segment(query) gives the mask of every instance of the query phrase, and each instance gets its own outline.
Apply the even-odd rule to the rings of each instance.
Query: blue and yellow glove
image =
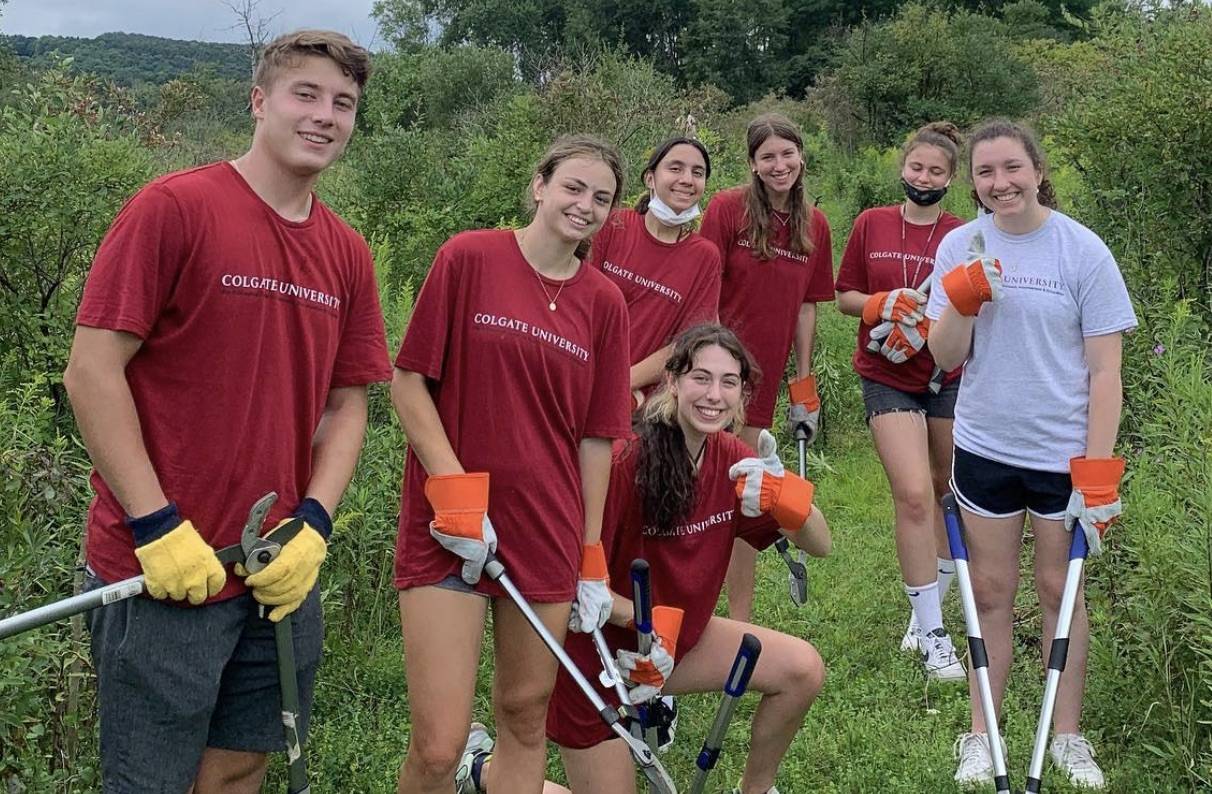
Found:
[[[262,570],[246,578],[245,583],[252,591],[254,599],[262,604],[274,607],[267,616],[273,622],[278,622],[292,613],[300,606],[315,585],[320,567],[326,555],[327,539],[332,533],[332,521],[324,507],[316,499],[306,498],[298,507],[291,518],[282,520],[265,538],[272,541],[275,534],[294,521],[301,520],[305,523],[297,534],[283,545],[280,554]],[[242,566],[237,566],[237,574],[242,572]]]
[[[171,598],[178,601],[188,599],[189,603],[197,605],[221,591],[226,582],[226,573],[211,547],[202,538],[188,520],[183,520],[175,503],[171,503],[158,511],[138,518],[126,517],[126,524],[131,530],[136,545],[135,553],[144,574],[147,593],[157,599]]]

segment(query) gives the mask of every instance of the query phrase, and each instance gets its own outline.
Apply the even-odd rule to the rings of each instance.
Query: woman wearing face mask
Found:
[[[714,245],[693,231],[692,224],[699,214],[699,203],[712,169],[707,148],[695,138],[673,137],[660,144],[649,159],[641,176],[648,190],[633,209],[616,210],[595,237],[590,262],[604,272],[622,291],[628,307],[630,331],[630,384],[636,409],[643,402],[644,394],[659,382],[675,336],[695,323],[716,319],[720,282],[720,254]]]
[[[629,682],[631,699],[637,703],[665,692],[679,694],[719,691],[745,632],[754,633],[762,643],[762,654],[748,689],[762,695],[751,728],[750,752],[741,786],[744,792],[773,792],[778,766],[824,680],[824,665],[814,647],[799,638],[713,615],[735,539],[764,548],[782,534],[813,555],[825,556],[832,543],[825,519],[812,502],[812,485],[790,473],[782,474],[772,436],[765,435],[763,460],[727,430],[743,422],[744,398],[756,376],[753,362],[732,332],[716,324],[693,326],[677,339],[663,372],[663,386],[646,404],[632,439],[616,442],[602,535],[607,554],[615,606],[603,632]],[[569,676],[561,669],[547,715],[548,738],[558,744],[573,794],[635,794],[635,769],[625,744],[617,739]],[[630,599],[630,564],[639,557],[650,564],[654,622],[659,638],[649,656],[638,655]],[[586,635],[570,635],[564,646],[610,706],[619,707],[616,691],[602,687],[592,673],[602,667],[592,643]],[[474,785],[488,767],[491,744],[482,726],[472,727],[484,740],[463,761],[470,782],[459,794],[501,791]],[[779,493],[771,504],[737,497],[747,478],[765,477],[764,489]],[[566,790],[548,783],[547,793]]]
[[[558,639],[568,630],[589,632],[606,620],[611,610],[605,559],[599,538],[610,465],[611,439],[628,435],[626,309],[618,291],[594,268],[583,266],[590,238],[605,220],[621,191],[623,169],[617,149],[595,138],[576,136],[559,139],[541,160],[528,188],[535,214],[526,228],[465,231],[441,246],[416,302],[397,360],[391,395],[408,443],[395,563],[412,729],[399,779],[400,794],[449,793],[468,734],[486,614],[492,608],[494,625],[494,702],[501,734],[492,779],[498,791],[536,791],[541,784],[545,759],[544,718],[557,664],[511,600],[482,573],[487,553],[494,551],[529,604]]]
[[[996,119],[980,126],[969,135],[969,162],[976,198],[988,213],[946,235],[940,247],[925,315],[934,321],[928,343],[937,363],[945,368],[965,367],[955,411],[952,487],[965,523],[972,582],[987,653],[995,708],[999,709],[1011,660],[1011,631],[1025,517],[1030,514],[1034,540],[1034,579],[1043,614],[1043,648],[1050,648],[1067,571],[1072,531],[1079,520],[1093,557],[1101,552],[1103,531],[1121,514],[1118,486],[1125,464],[1114,452],[1122,403],[1120,370],[1122,334],[1138,324],[1114,256],[1095,234],[1056,209],[1041,147],[1032,132],[1021,124]],[[1076,786],[1103,788],[1105,779],[1079,729],[1090,631],[1084,600],[1079,590],[1054,713],[1051,758]],[[982,714],[975,683],[971,681],[972,729],[958,738],[956,780],[964,786],[993,781],[986,722],[998,716]]]
[[[749,446],[756,446],[760,429],[770,428],[788,355],[794,344],[796,378],[789,385],[788,430],[801,433],[810,444],[818,427],[820,404],[811,365],[816,323],[816,303],[834,299],[830,230],[824,214],[809,204],[804,187],[803,141],[798,127],[783,115],[771,113],[756,117],[747,127],[748,163],[753,177],[748,183],[713,195],[705,214],[701,234],[718,246],[723,262],[719,315],[722,324],[732,329],[753,356],[765,376],[747,407],[747,423],[739,435]],[[752,607],[756,553],[749,544],[737,543],[727,582],[729,613],[736,620],[749,620]]]
[[[893,495],[898,559],[912,614],[901,647],[921,654],[928,679],[961,682],[967,677],[942,622],[941,603],[954,574],[939,503],[946,491],[951,466],[952,428],[960,371],[942,374],[925,346],[930,324],[923,314],[937,247],[945,235],[964,221],[942,210],[941,201],[956,170],[960,131],[948,122],[924,125],[909,137],[902,150],[901,181],[907,198],[899,204],[866,210],[857,217],[845,249],[836,284],[838,307],[844,313],[861,318],[853,365],[861,380],[867,420]]]

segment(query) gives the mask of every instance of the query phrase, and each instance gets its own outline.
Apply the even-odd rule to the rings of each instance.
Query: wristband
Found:
[[[315,530],[328,542],[333,530],[332,518],[322,504],[314,498],[308,497],[301,502],[293,513],[293,517],[301,519]]]
[[[136,546],[143,546],[166,535],[182,523],[178,507],[175,502],[170,502],[166,506],[152,513],[136,518],[129,516],[124,517],[125,523],[131,530]]]

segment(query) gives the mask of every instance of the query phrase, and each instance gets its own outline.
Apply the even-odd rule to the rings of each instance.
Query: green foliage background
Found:
[[[1100,233],[1117,255],[1142,323],[1125,341],[1125,519],[1110,535],[1110,551],[1088,568],[1093,634],[1085,726],[1095,739],[1113,791],[1194,791],[1212,786],[1212,399],[1210,274],[1212,265],[1212,12],[1200,5],[1012,3],[833,4],[762,0],[743,24],[716,0],[615,4],[609,14],[577,14],[573,3],[541,1],[542,17],[519,20],[491,0],[376,4],[392,52],[379,53],[351,151],[321,181],[320,193],[371,240],[393,349],[437,245],[461,229],[519,223],[527,217],[523,190],[537,155],[557,133],[589,129],[620,144],[630,165],[628,199],[639,193],[638,168],[655,142],[692,122],[713,153],[712,192],[746,178],[743,126],[756,111],[778,108],[805,128],[810,193],[830,218],[838,254],[858,211],[898,199],[896,143],[917,124],[942,115],[965,125],[993,112],[1029,117],[1043,135],[1065,211]],[[86,74],[83,59],[33,64],[0,52],[0,588],[0,615],[69,595],[78,583],[79,535],[89,496],[87,460],[59,386],[75,305],[96,244],[120,204],[151,175],[241,153],[248,140],[243,87],[220,66],[192,65],[129,89]],[[830,682],[783,765],[782,791],[915,791],[950,787],[949,743],[967,722],[965,694],[924,687],[915,664],[893,651],[903,621],[886,485],[863,424],[856,379],[850,368],[854,322],[823,306],[816,361],[827,416],[810,468],[838,540],[835,555],[814,566],[813,605],[802,612],[785,605],[778,561],[763,560],[757,609],[764,623],[813,639],[830,667]],[[329,631],[310,752],[317,791],[389,791],[410,733],[391,572],[403,439],[383,388],[375,388],[365,451],[341,510],[322,585]],[[0,786],[12,791],[91,791],[97,788],[95,719],[86,641],[78,620],[0,644]],[[1017,657],[1005,711],[1016,774],[1020,776],[1039,692],[1039,612],[1026,584],[1016,610]],[[684,781],[715,703],[688,697],[671,768]],[[743,718],[735,721],[717,783],[738,777],[746,738]],[[771,28],[757,54],[721,29]],[[972,215],[961,177],[946,198],[948,210]],[[486,714],[490,663],[482,665],[477,714]],[[688,45],[715,41],[727,50],[707,59]],[[799,24],[807,15],[821,32],[809,45]],[[447,23],[434,43],[433,15]]]

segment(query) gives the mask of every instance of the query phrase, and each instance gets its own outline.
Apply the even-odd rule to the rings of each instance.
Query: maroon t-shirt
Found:
[[[578,444],[586,437],[621,438],[629,433],[630,402],[626,343],[628,330],[625,304],[617,288],[595,268],[584,266],[563,283],[541,278],[521,254],[512,229],[463,232],[441,246],[418,298],[395,366],[426,376],[446,435],[466,472],[490,472],[489,514],[498,538],[497,554],[526,598],[541,602],[567,602],[573,597],[582,554],[584,519]],[[395,564],[395,586],[400,589],[434,584],[461,569],[461,560],[440,546],[428,533],[433,512],[422,490],[428,475],[411,449],[406,458]],[[498,597],[504,593],[484,576],[476,586],[476,591]],[[556,311],[549,311],[548,302],[558,294]]]
[[[670,343],[682,331],[700,322],[713,321],[717,313],[720,285],[720,256],[716,246],[695,232],[674,243],[661,242],[648,231],[643,216],[631,209],[615,211],[594,238],[590,261],[610,278],[622,292],[627,305],[630,329],[630,362],[633,366]]]
[[[905,222],[903,243],[900,205],[866,209],[856,219],[845,249],[837,277],[836,290],[840,292],[855,290],[870,294],[906,287],[918,288],[929,283],[939,243],[946,234],[964,223],[959,217],[943,212],[937,224],[919,225]],[[854,370],[862,377],[910,393],[926,392],[935,362],[926,348],[903,364],[893,364],[877,351],[866,350],[872,328],[860,319],[857,347],[853,357]],[[953,381],[961,375],[959,369],[947,374],[947,382]]]
[[[391,372],[371,255],[363,239],[314,196],[310,218],[301,222],[286,221],[257,196],[230,164],[222,162],[160,177],[141,190],[121,210],[99,248],[86,282],[77,324],[135,334],[144,342],[125,369],[148,453],[163,490],[208,543],[218,549],[238,542],[252,504],[269,490],[279,493],[268,523],[291,514],[303,497],[312,472],[312,441],[331,389],[388,380]],[[88,515],[87,560],[102,580],[115,581],[141,572],[123,509],[96,470],[91,479],[96,494]],[[229,576],[226,586],[213,600],[229,598],[245,590],[241,577]]]
[[[652,604],[683,608],[684,618],[676,649],[676,660],[682,659],[697,643],[712,616],[724,582],[734,540],[740,537],[759,550],[772,544],[779,536],[778,524],[767,515],[749,519],[741,514],[734,484],[727,475],[732,463],[756,454],[735,436],[722,432],[709,437],[697,481],[696,502],[688,517],[668,531],[645,525],[642,503],[634,482],[640,452],[638,442],[617,443],[603,525],[603,535],[613,591],[631,597],[630,565],[638,557],[650,563]],[[566,672],[560,670],[549,706],[546,730],[550,739],[565,747],[588,748],[610,737],[611,733]],[[596,681],[600,664],[589,635],[569,633],[564,647],[607,702],[617,707],[619,699]],[[609,647],[636,650],[636,632],[609,624],[602,628]]]
[[[702,226],[702,235],[717,245],[724,261],[719,312],[720,322],[734,331],[761,368],[762,379],[746,408],[746,425],[768,429],[773,424],[773,414],[788,355],[791,349],[800,306],[804,303],[832,301],[834,293],[830,231],[826,217],[819,209],[813,208],[810,223],[812,253],[805,255],[789,251],[790,230],[786,213],[774,213],[772,243],[776,256],[770,260],[760,260],[752,247],[743,200],[744,187],[718,192],[709,203]]]

